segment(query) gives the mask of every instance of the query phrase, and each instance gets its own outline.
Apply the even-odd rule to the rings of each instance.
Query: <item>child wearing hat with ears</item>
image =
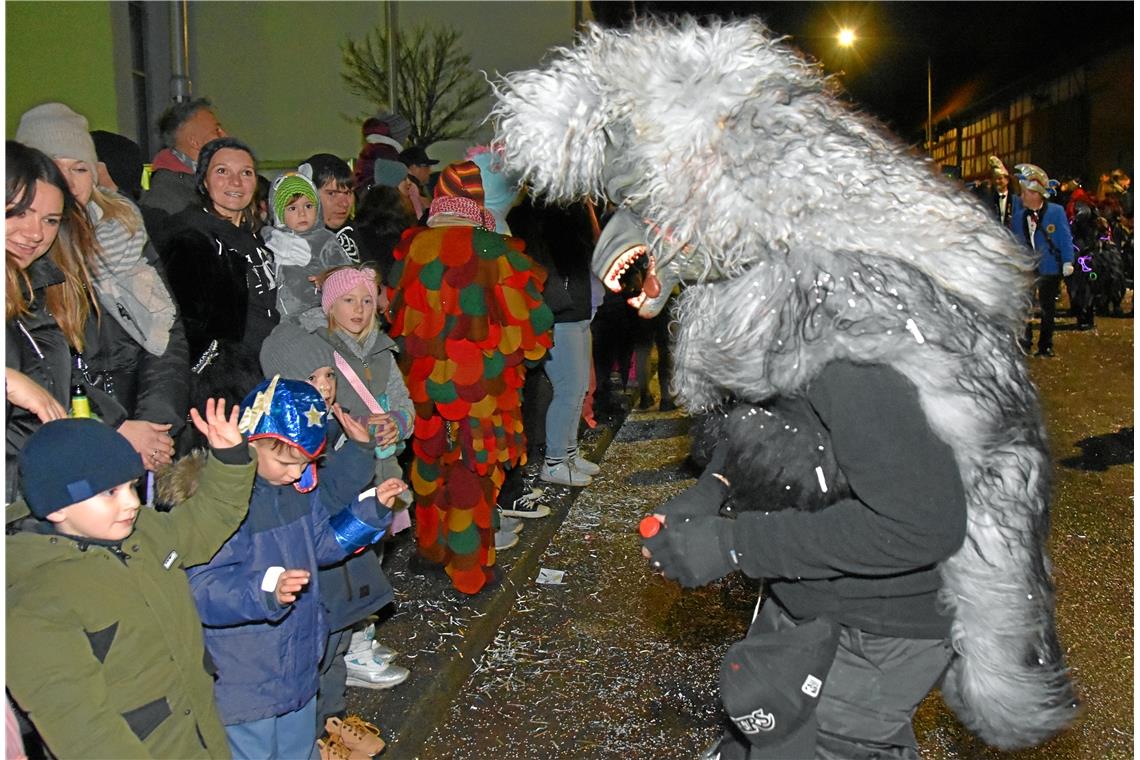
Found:
[[[327,617],[322,607],[318,567],[334,564],[380,540],[391,521],[391,501],[407,487],[395,478],[379,484],[375,497],[358,498],[360,484],[368,481],[372,470],[371,443],[363,426],[334,406],[332,411],[351,440],[318,471],[315,461],[325,449],[328,408],[319,392],[310,383],[274,377],[259,384],[243,401],[238,426],[256,454],[257,470],[247,519],[208,563],[187,571],[204,628],[207,648],[218,669],[214,692],[232,755],[236,758],[303,758],[315,755],[318,663],[329,633]]]
[[[230,754],[213,697],[213,683],[197,611],[183,569],[208,560],[245,518],[255,466],[239,431],[237,406],[227,416],[224,400],[206,402],[204,418],[192,408],[192,422],[212,447],[197,494],[180,508],[167,514],[141,507],[133,484],[144,472],[143,460],[120,433],[93,418],[50,421],[29,438],[19,457],[24,500],[8,507],[7,568],[7,685],[14,700],[28,713],[51,753],[58,757],[150,757],[217,758]]]
[[[375,434],[376,475],[378,481],[401,476],[402,470],[396,458],[403,448],[402,442],[411,435],[414,407],[396,360],[397,346],[381,327],[377,312],[387,307],[387,300],[379,287],[377,271],[367,266],[360,265],[334,268],[321,274],[317,279],[321,301],[320,309],[312,309],[301,316],[300,323],[303,328],[325,340],[333,349],[340,397],[345,407],[354,415],[365,418]]]
[[[319,193],[311,177],[312,168],[306,164],[297,171],[286,172],[271,183],[268,198],[271,224],[264,227],[260,233],[267,246],[273,251],[277,268],[277,306],[282,317],[296,316],[321,303],[314,282],[315,275],[330,268],[353,263],[335,234],[324,226]]]

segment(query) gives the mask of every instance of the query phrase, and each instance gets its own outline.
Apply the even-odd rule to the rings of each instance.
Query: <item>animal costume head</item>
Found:
[[[646,21],[620,31],[589,26],[575,47],[556,51],[542,69],[509,73],[496,85],[496,142],[510,168],[553,202],[607,198],[621,206],[619,226],[599,242],[592,267],[611,290],[639,253],[638,238],[652,261],[639,307],[643,316],[657,313],[676,282],[688,283],[678,302],[675,390],[691,409],[712,407],[728,397],[755,404],[800,393],[827,363],[838,360],[889,365],[913,381],[932,429],[953,449],[967,487],[970,534],[959,551],[942,564],[941,602],[951,614],[956,657],[942,688],[944,698],[971,730],[996,747],[1013,748],[1041,742],[1073,720],[1074,697],[1054,630],[1052,585],[1046,555],[1050,466],[1038,401],[1014,340],[1026,317],[1033,262],[973,196],[952,185],[871,119],[837,99],[821,73],[755,21],[697,23],[687,18],[676,24]]]

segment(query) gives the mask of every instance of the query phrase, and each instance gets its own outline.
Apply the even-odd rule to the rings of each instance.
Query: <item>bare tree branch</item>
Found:
[[[399,110],[411,124],[410,144],[426,147],[437,141],[458,138],[471,133],[477,127],[469,111],[489,93],[482,75],[470,69],[470,56],[462,49],[459,32],[449,27],[433,28],[419,26],[402,34],[398,40],[397,102]],[[348,39],[341,45],[343,70],[341,76],[349,91],[364,98],[378,108],[386,108],[392,101],[389,91],[387,54],[389,41],[387,27],[377,26],[368,32],[360,42]],[[361,121],[372,114],[363,114]]]

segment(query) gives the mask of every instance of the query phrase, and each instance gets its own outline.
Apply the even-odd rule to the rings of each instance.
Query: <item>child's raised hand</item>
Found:
[[[238,429],[239,404],[233,405],[228,416],[225,414],[226,404],[225,399],[207,399],[205,406],[206,415],[204,419],[195,408],[191,408],[190,413],[191,419],[196,428],[207,440],[209,446],[214,449],[222,449],[231,448],[238,445],[244,440]]]
[[[339,404],[333,403],[333,414],[340,424],[346,436],[353,441],[363,444],[370,444],[373,440],[365,423],[359,421],[343,411]]]
[[[376,488],[376,497],[380,503],[387,507],[391,508],[395,500],[395,497],[404,492],[408,489],[407,484],[397,478],[390,478],[379,484]]]
[[[286,569],[279,577],[275,591],[278,604],[285,605],[293,603],[302,589],[310,582],[310,571],[302,569]]]

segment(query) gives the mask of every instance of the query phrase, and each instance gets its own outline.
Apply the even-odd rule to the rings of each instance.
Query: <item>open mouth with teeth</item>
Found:
[[[656,274],[655,259],[644,244],[630,246],[622,251],[613,261],[602,279],[604,285],[612,292],[617,293],[622,292],[631,294],[626,300],[631,307],[638,309],[648,300],[657,297],[661,291],[661,284]]]

